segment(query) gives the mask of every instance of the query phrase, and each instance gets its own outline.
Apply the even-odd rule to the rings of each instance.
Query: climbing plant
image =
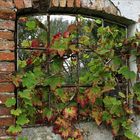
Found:
[[[133,99],[134,97],[136,101],[140,101],[140,83],[132,84],[131,81],[137,78],[136,72],[129,70],[129,59],[132,54],[138,57],[139,44],[140,35],[138,34],[134,37],[126,39],[124,30],[116,26],[110,27],[101,27],[102,22],[98,19],[90,22],[81,16],[77,16],[77,22],[67,25],[66,31],[56,33],[50,38],[50,42],[47,42],[47,36],[48,30],[46,26],[36,19],[24,17],[20,18],[19,23],[23,28],[22,32],[20,32],[20,37],[19,42],[22,47],[32,49],[31,51],[25,50],[20,50],[18,55],[22,54],[20,60],[18,60],[18,69],[16,73],[13,77],[13,82],[17,88],[17,93],[18,103],[15,98],[8,99],[5,103],[7,107],[11,107],[17,105],[16,109],[11,109],[11,114],[16,117],[15,124],[10,126],[6,132],[18,135],[22,130],[22,126],[32,124],[41,124],[52,125],[54,133],[59,134],[65,140],[83,140],[83,134],[77,127],[75,124],[84,120],[91,121],[95,121],[98,126],[102,124],[109,126],[112,130],[113,136],[121,135],[131,140],[139,140],[140,138],[131,131],[131,126],[133,121],[130,117],[134,112],[128,101]],[[36,49],[41,47],[41,51]]]

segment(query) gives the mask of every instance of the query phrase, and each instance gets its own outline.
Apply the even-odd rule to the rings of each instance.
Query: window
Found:
[[[102,65],[107,64],[107,67],[110,60],[106,58],[101,64],[100,60],[96,61],[96,53],[93,53],[94,49],[98,47],[97,41],[98,37],[97,31],[100,27],[105,26],[110,26],[115,27],[112,23],[107,22],[102,19],[96,18],[85,17],[70,15],[48,15],[46,16],[19,17],[18,23],[17,58],[17,68],[23,78],[22,85],[19,86],[20,91],[17,93],[18,97],[27,96],[24,100],[19,99],[17,104],[21,107],[23,102],[27,105],[28,109],[27,115],[31,116],[31,118],[35,116],[34,120],[31,121],[38,124],[49,123],[45,120],[53,119],[51,117],[44,118],[46,112],[51,113],[47,116],[55,112],[51,112],[51,108],[57,108],[61,109],[67,106],[66,101],[71,101],[71,104],[73,104],[72,100],[78,93],[83,94],[87,91],[90,102],[94,102],[94,98],[92,98],[92,94],[87,89],[93,85],[92,80],[96,81],[97,76],[101,73],[102,69]],[[102,82],[97,85],[101,86],[106,85],[111,87],[115,80],[118,80],[118,84],[124,84],[121,75],[116,75],[116,79],[113,79],[109,84],[107,78],[103,80],[107,82]],[[114,24],[120,29],[125,31],[126,27]],[[95,86],[93,89],[95,93],[99,92],[98,86]],[[110,96],[117,96],[113,90],[109,92]],[[34,109],[30,110],[29,108],[32,102],[34,105]],[[109,70],[106,74],[109,80],[110,75]],[[56,102],[54,95],[59,99],[59,97],[61,101],[57,100]],[[120,86],[116,86],[116,90],[120,90]],[[98,67],[94,67],[96,63],[99,63]],[[33,100],[30,100],[30,96],[34,97]],[[97,70],[96,73],[92,73],[93,70]],[[117,54],[121,53],[116,51],[111,53],[119,53]],[[89,71],[92,75],[92,78],[89,74]],[[122,89],[127,87],[121,86]],[[28,82],[30,78],[32,82]],[[29,87],[27,91],[25,87]],[[94,44],[96,46],[90,46]],[[117,60],[120,58],[116,58],[116,62]],[[63,85],[59,85],[60,82]],[[32,87],[36,87],[33,90]],[[69,51],[64,51],[69,49]],[[52,55],[55,54],[57,53],[57,55]],[[95,61],[91,61],[95,59]]]

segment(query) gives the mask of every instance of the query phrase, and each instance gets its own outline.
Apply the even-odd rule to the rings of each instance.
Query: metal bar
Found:
[[[47,49],[51,48],[50,47],[50,15],[47,15],[47,24],[48,28],[47,35],[47,46],[48,44]],[[48,59],[47,62],[47,72],[49,76],[50,74],[50,62],[49,64],[50,58],[50,54],[48,54],[47,59]],[[51,94],[50,85],[49,87],[49,91],[48,98],[49,102],[48,100],[49,104],[49,109],[51,105]]]
[[[40,47],[32,48],[33,47],[28,48],[24,48],[20,47],[22,48],[18,47],[17,50],[40,50],[47,51],[47,48],[43,47],[45,48],[38,48]]]

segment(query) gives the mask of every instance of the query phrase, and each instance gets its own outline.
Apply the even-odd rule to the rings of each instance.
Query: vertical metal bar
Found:
[[[50,47],[50,15],[47,15],[47,30],[48,28],[47,35],[47,51]],[[47,59],[47,72],[49,76],[50,74],[50,54],[48,54]],[[51,105],[51,90],[49,85],[49,92],[48,97],[49,109]]]
[[[79,52],[77,55],[77,69],[76,67],[77,71],[77,82],[76,80],[77,88],[77,92],[78,90],[77,94],[79,91],[79,77],[80,79],[79,75],[80,77],[79,73],[80,75],[79,71],[80,65],[79,56]],[[79,34],[78,21],[78,16],[76,16],[76,20],[77,28],[77,40],[76,38],[77,42],[77,49],[79,46]]]

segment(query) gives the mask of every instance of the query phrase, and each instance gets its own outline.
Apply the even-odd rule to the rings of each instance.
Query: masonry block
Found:
[[[22,0],[14,0],[15,5],[17,9],[21,9],[25,8],[24,1]]]
[[[14,50],[15,49],[15,45],[14,41],[9,41],[4,39],[0,39],[0,50]]]
[[[81,0],[75,0],[75,5],[76,7],[80,7],[81,5]]]
[[[12,72],[0,72],[0,83],[7,82],[11,82],[12,80]]]
[[[33,7],[32,6],[32,0],[23,0],[24,2],[25,8]]]
[[[0,52],[0,62],[2,60],[3,61],[7,61],[5,60],[10,61],[15,60],[15,57],[13,52]]]
[[[59,0],[51,0],[51,7],[58,7],[59,5]]]
[[[13,124],[14,124],[15,120],[13,117],[7,117],[5,118],[0,118],[0,127],[3,126],[9,126]]]
[[[15,22],[10,20],[0,20],[0,29],[6,29],[14,31],[15,29]]]
[[[0,83],[0,93],[9,92],[14,92],[15,88],[15,86],[11,83]],[[9,96],[6,94],[4,95],[0,94],[0,98],[4,97],[3,98],[3,100],[5,96]],[[10,96],[11,96],[11,95],[10,94]]]
[[[0,12],[0,19],[6,19],[11,20],[15,20],[16,16],[16,12],[12,10],[8,9],[1,9]]]
[[[6,115],[10,115],[11,108],[3,107],[5,106],[0,106],[0,116]],[[1,130],[0,129],[0,131],[1,131]]]
[[[14,8],[14,6],[13,2],[8,0],[9,1],[1,0],[0,3],[0,8]]]
[[[66,0],[59,0],[60,2],[60,7],[66,7]]]
[[[12,40],[10,41],[14,40],[14,33],[9,31],[0,31],[0,38],[3,39]]]
[[[74,0],[67,0],[67,7],[74,7]]]
[[[15,64],[12,62],[0,62],[0,72],[11,72],[15,71]]]

